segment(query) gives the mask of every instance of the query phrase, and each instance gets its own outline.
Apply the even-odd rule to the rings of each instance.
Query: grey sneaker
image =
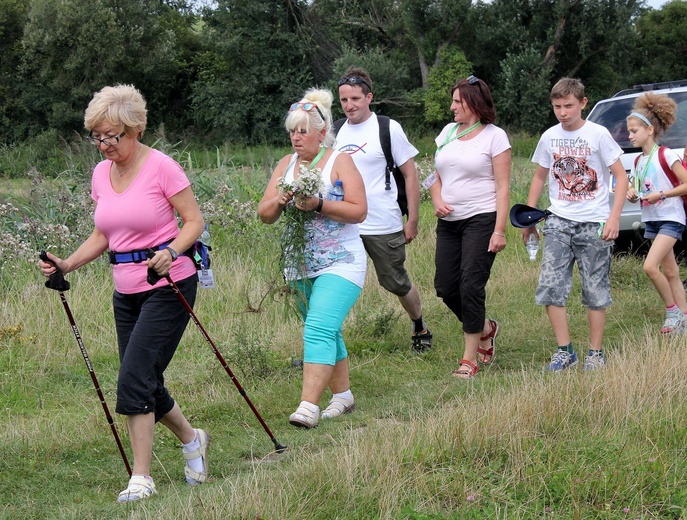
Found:
[[[671,313],[667,314],[666,318],[660,332],[664,335],[674,334],[678,334],[682,332],[684,327],[684,318],[682,313],[683,312],[679,311],[675,313]]]
[[[604,356],[602,352],[598,351],[590,350],[588,354],[585,359],[582,370],[585,371],[592,371],[602,369],[606,367],[606,361]]]
[[[570,353],[566,350],[562,349],[558,349],[553,355],[550,363],[544,368],[544,372],[558,372],[574,366],[579,362],[575,352]]]

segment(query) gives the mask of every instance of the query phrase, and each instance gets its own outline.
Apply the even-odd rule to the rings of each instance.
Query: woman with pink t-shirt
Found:
[[[49,277],[57,268],[66,275],[100,256],[107,250],[113,267],[114,286],[113,305],[118,340],[120,364],[118,379],[116,412],[126,416],[134,460],[132,475],[127,488],[119,494],[118,502],[135,501],[157,493],[150,472],[155,423],[160,422],[171,430],[183,444],[186,480],[191,485],[207,482],[207,450],[209,435],[202,429],[193,429],[165,387],[163,375],[175,352],[190,317],[165,278],[152,286],[147,281],[147,270],[152,267],[160,276],[170,275],[190,305],[194,305],[197,286],[197,273],[193,261],[183,253],[193,245],[204,229],[204,222],[188,179],[180,165],[169,157],[142,144],[139,140],[145,130],[147,110],[143,97],[134,86],[119,85],[96,92],[85,113],[85,125],[91,141],[105,157],[95,168],[92,179],[92,196],[96,203],[93,232],[66,260],[48,253],[51,263],[39,261],[43,274]],[[155,250],[155,256],[147,260],[147,249]],[[179,228],[175,214],[180,216],[184,226]]]

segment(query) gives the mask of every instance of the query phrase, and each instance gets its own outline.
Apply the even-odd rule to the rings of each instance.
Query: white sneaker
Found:
[[[349,413],[354,410],[355,406],[353,396],[349,399],[344,399],[337,397],[332,397],[326,409],[321,414],[322,419],[334,418],[344,414]]]
[[[679,311],[675,313],[667,313],[666,318],[660,332],[665,335],[670,334],[677,334],[683,331],[684,325],[684,317],[683,312]]]
[[[290,424],[299,427],[308,428],[308,429],[316,427],[318,424],[318,414],[314,412],[303,406],[299,406],[295,412],[290,415],[289,420]]]
[[[127,488],[120,493],[117,500],[118,503],[123,503],[136,501],[142,499],[147,498],[157,493],[153,480],[150,476],[135,475],[131,477]]]
[[[602,369],[606,367],[606,361],[604,355],[600,351],[596,351],[590,350],[588,354],[585,359],[582,370],[585,371],[592,371]]]

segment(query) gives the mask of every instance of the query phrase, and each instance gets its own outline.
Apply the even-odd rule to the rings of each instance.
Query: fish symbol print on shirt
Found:
[[[338,149],[340,152],[344,152],[352,155],[358,152],[362,152],[364,154],[368,153],[365,149],[366,143],[359,145],[351,143],[352,144],[346,144],[339,147]]]
[[[587,165],[587,160],[583,158],[557,154],[553,154],[554,161],[551,168],[553,178],[558,182],[559,188],[559,199],[571,201],[590,200],[595,198],[595,193],[598,187],[598,180],[596,171]]]

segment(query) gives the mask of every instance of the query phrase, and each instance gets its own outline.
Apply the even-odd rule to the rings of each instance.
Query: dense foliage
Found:
[[[490,2],[462,0],[217,0],[212,2],[183,0],[0,0],[0,142],[10,146],[48,131],[67,140],[82,129],[83,111],[92,94],[106,84],[133,83],[144,93],[150,108],[150,129],[170,133],[174,139],[200,139],[214,143],[285,144],[282,122],[285,107],[311,85],[334,87],[336,78],[352,64],[368,66],[375,84],[375,109],[404,120],[413,134],[444,123],[449,103],[448,89],[458,74],[474,73],[491,84],[500,113],[499,123],[514,131],[539,132],[551,122],[547,94],[554,79],[566,75],[578,76],[586,83],[591,102],[635,83],[681,79],[687,75],[680,32],[687,17],[687,1],[673,0],[658,10],[648,9],[642,0],[496,0]]]

